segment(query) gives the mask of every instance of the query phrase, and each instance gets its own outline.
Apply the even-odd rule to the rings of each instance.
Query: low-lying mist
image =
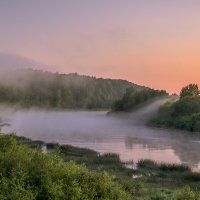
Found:
[[[111,113],[112,117],[113,116],[119,117],[120,116],[125,119],[130,119],[132,123],[137,124],[141,124],[145,125],[148,121],[149,120],[153,118],[157,115],[159,108],[167,102],[171,102],[176,100],[177,99],[171,96],[161,96],[163,97],[159,97],[152,99],[144,104],[143,104],[138,108],[135,110],[131,112],[123,112]]]
[[[180,131],[154,128],[145,126],[146,120],[155,115],[160,105],[169,100],[168,98],[164,99],[160,99],[150,103],[144,107],[130,114],[108,115],[106,111],[97,112],[79,111],[60,111],[29,109],[22,110],[18,108],[11,109],[6,107],[1,107],[0,111],[3,121],[10,124],[10,126],[3,126],[2,131],[7,133],[13,131],[22,136],[28,137],[35,140],[42,140],[48,142],[55,142],[93,149],[101,153],[109,152],[118,153],[122,160],[132,160],[136,161],[142,159],[151,159],[162,162],[185,163],[196,169],[200,169],[200,157],[199,153],[200,149],[200,135]]]

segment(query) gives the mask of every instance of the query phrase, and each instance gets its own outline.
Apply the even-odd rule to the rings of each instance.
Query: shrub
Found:
[[[139,160],[137,164],[137,167],[140,168],[154,169],[158,169],[159,166],[155,161],[146,159],[144,160]]]
[[[173,198],[173,200],[199,200],[200,197],[198,193],[196,193],[193,191],[192,191],[190,187],[187,186],[185,187],[180,191],[176,193],[175,194]]]
[[[82,165],[78,165],[73,162],[64,162],[59,155],[52,153],[44,154],[38,151],[29,148],[17,142],[13,136],[9,135],[0,135],[0,189],[0,199],[5,200],[60,200],[83,200],[81,199],[88,200],[96,199],[107,200],[118,200],[129,199],[129,197],[121,187],[121,186],[113,181],[113,178],[104,172],[91,172]]]

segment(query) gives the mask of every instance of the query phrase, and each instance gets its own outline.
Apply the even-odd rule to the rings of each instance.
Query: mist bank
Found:
[[[155,101],[136,111],[129,113],[120,113],[107,115],[105,111],[89,111],[56,111],[41,109],[35,109],[11,110],[6,113],[5,109],[1,112],[4,117],[3,123],[10,124],[2,127],[2,131],[6,133],[15,132],[19,136],[24,136],[36,140],[41,140],[47,142],[55,142],[61,144],[69,144],[74,146],[92,149],[98,152],[103,153],[109,152],[119,154],[121,159],[124,161],[133,160],[136,162],[141,159],[151,159],[160,162],[176,163],[178,164],[182,163],[187,164],[193,169],[200,171],[200,157],[199,153],[200,149],[200,135],[187,132],[168,129],[157,128],[146,126],[146,122],[154,116],[155,116],[159,108],[164,102],[168,101],[168,98]]]

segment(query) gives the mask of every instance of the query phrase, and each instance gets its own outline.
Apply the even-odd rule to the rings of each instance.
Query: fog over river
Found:
[[[13,131],[15,131],[17,135],[24,136],[36,140],[42,140],[48,142],[56,142],[62,144],[69,144],[75,146],[93,149],[101,153],[109,152],[116,153],[120,155],[121,160],[126,161],[132,160],[135,161],[142,159],[152,159],[160,162],[179,163],[184,163],[190,165],[195,170],[200,171],[200,134],[167,129],[154,128],[145,126],[145,120],[146,120],[157,111],[159,105],[167,100],[159,100],[150,104],[144,108],[130,114],[109,115],[105,112],[67,111],[55,111],[29,110],[5,111],[6,109],[0,109],[0,116],[3,116],[4,122],[10,123],[10,126],[3,126],[2,131],[6,133]]]

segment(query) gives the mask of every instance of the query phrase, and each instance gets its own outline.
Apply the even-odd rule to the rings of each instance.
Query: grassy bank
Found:
[[[137,169],[130,169],[125,167],[124,163],[121,162],[119,156],[115,154],[107,154],[101,155],[96,152],[92,150],[74,147],[69,145],[61,145],[54,143],[46,143],[39,141],[33,141],[29,139],[22,137],[17,137],[18,141],[32,148],[40,150],[44,146],[46,146],[48,152],[56,152],[61,155],[65,162],[73,161],[78,164],[84,164],[88,169],[92,171],[99,172],[105,171],[114,177],[113,181],[118,184],[130,195],[132,199],[143,199],[147,200],[164,199],[168,200],[180,196],[185,192],[190,194],[197,193],[200,189],[200,173],[192,172],[190,168],[184,165],[166,164],[159,164],[153,161],[149,160],[142,160],[137,163]],[[184,187],[187,185],[189,187]]]
[[[88,169],[83,165],[79,165],[73,161],[65,162],[55,149],[54,152],[41,152],[40,147],[45,144],[38,141],[32,142],[23,138],[16,139],[13,135],[1,135],[0,136],[0,199],[3,200],[84,200],[113,200],[132,199],[130,195],[115,181],[113,177],[104,171],[94,171]]]

